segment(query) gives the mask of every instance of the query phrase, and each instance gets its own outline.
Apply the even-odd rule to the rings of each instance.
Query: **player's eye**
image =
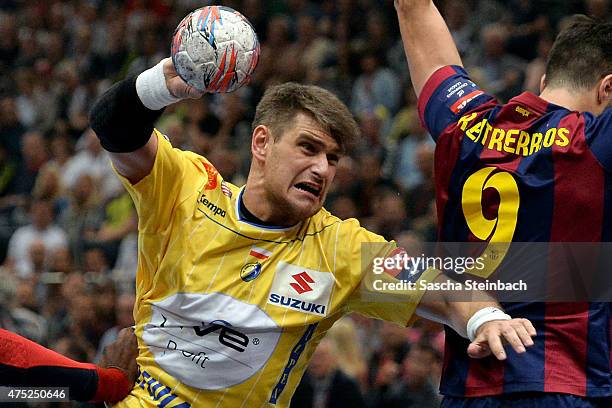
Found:
[[[308,153],[316,153],[317,150],[315,146],[310,143],[301,143],[300,146],[302,149]]]
[[[335,166],[338,164],[339,160],[339,156],[335,154],[328,154],[327,157],[329,164]]]

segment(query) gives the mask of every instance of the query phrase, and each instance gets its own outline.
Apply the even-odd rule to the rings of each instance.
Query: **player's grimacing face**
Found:
[[[266,188],[269,196],[277,205],[282,206],[281,212],[286,212],[288,217],[297,222],[313,215],[321,208],[336,172],[337,163],[341,155],[339,144],[309,116],[298,112],[291,124],[272,143],[265,167]]]

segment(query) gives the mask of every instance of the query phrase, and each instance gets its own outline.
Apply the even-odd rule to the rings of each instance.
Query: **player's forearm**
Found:
[[[408,61],[412,83],[418,96],[427,80],[438,68],[448,65],[461,65],[461,59],[448,28],[438,10],[431,0],[396,0],[395,5],[398,17],[404,47]]]
[[[115,368],[102,368],[91,364],[77,362],[13,333],[0,329],[0,385],[51,387],[68,387],[70,399],[82,401],[102,401],[115,402],[121,400],[129,393],[133,384],[122,370]]]
[[[489,295],[484,292],[469,293],[459,293],[455,291],[446,290],[448,291],[428,291],[424,294],[418,307],[417,312],[420,316],[439,322],[448,326],[464,337],[467,337],[467,325],[471,317],[480,310],[490,307],[501,309],[499,303]],[[449,278],[441,273],[433,282],[447,282]],[[471,298],[475,300],[466,301]]]

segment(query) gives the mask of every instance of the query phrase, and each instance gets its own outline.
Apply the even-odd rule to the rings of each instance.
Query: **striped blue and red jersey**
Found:
[[[439,240],[451,242],[483,241],[514,242],[589,242],[612,241],[612,108],[598,116],[572,111],[550,103],[527,91],[503,105],[480,89],[460,66],[448,66],[440,69],[431,76],[420,94],[418,106],[420,118],[436,142],[435,174]],[[481,396],[520,392],[555,392],[591,397],[612,397],[610,338],[610,307],[608,303],[550,303],[533,302],[502,304],[509,314],[530,319],[537,330],[535,345],[520,356],[509,350],[506,362],[490,358],[478,360],[468,358],[466,351],[468,341],[448,328],[441,388],[441,394],[452,396]]]

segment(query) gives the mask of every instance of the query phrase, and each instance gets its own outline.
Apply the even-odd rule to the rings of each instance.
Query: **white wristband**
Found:
[[[486,307],[476,312],[469,320],[467,324],[467,334],[470,341],[474,341],[478,328],[485,323],[490,321],[497,320],[511,320],[511,316],[510,316],[503,311],[498,308],[494,307]]]
[[[139,97],[145,107],[152,110],[159,110],[173,103],[177,102],[182,99],[171,95],[166,85],[166,81],[163,71],[163,63],[171,58],[166,58],[153,67],[139,74],[136,80],[136,90]]]

